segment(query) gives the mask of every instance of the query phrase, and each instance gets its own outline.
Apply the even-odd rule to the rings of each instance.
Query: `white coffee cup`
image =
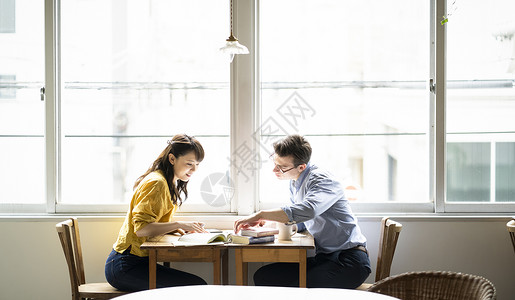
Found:
[[[279,231],[278,235],[278,239],[281,240],[290,241],[292,236],[297,233],[297,226],[294,224],[291,225],[282,223],[278,223],[277,222],[276,227]]]

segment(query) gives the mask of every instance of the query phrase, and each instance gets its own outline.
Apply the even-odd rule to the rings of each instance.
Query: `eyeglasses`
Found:
[[[270,155],[269,159],[271,160],[274,165],[274,169],[277,168],[280,172],[281,174],[285,174],[285,173],[290,171],[296,168],[296,166],[294,166],[286,170],[282,170],[279,166],[279,165],[276,164],[274,160],[274,154]]]

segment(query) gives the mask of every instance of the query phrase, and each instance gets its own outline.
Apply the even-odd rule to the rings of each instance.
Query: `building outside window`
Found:
[[[0,33],[16,33],[16,13],[15,15],[16,7],[16,0],[0,0]]]

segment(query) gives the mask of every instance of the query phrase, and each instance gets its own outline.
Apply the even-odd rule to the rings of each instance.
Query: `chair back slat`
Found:
[[[77,268],[78,277],[81,285],[86,283],[85,278],[85,274],[83,260],[82,250],[79,231],[78,220],[75,218],[71,218],[73,226],[70,229],[72,237],[75,261],[76,266]]]
[[[76,230],[76,219],[72,218],[71,219],[61,222],[56,225],[56,229],[60,240],[68,267],[70,278],[72,293],[72,299],[79,299],[79,286],[84,283],[84,276],[82,260],[82,256],[78,256],[77,253],[82,253],[76,249],[80,247],[80,240],[77,244],[76,238],[79,234]]]
[[[507,226],[507,229],[509,232],[511,239],[514,250],[515,252],[515,219],[510,221],[509,221],[506,226]]]
[[[381,222],[380,245],[378,253],[375,281],[378,281],[389,276],[394,255],[400,232],[402,229],[402,224],[391,220],[387,217],[384,217]]]

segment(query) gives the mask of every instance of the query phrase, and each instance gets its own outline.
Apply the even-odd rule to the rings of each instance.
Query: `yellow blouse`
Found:
[[[119,232],[117,240],[112,247],[119,253],[123,252],[131,246],[130,253],[141,257],[148,256],[148,251],[140,249],[141,244],[145,242],[148,237],[139,237],[134,233],[150,223],[157,222],[170,222],[177,209],[177,205],[173,205],[168,185],[166,180],[162,171],[158,170],[150,173],[142,180],[134,192],[130,205],[130,207],[123,224]]]

